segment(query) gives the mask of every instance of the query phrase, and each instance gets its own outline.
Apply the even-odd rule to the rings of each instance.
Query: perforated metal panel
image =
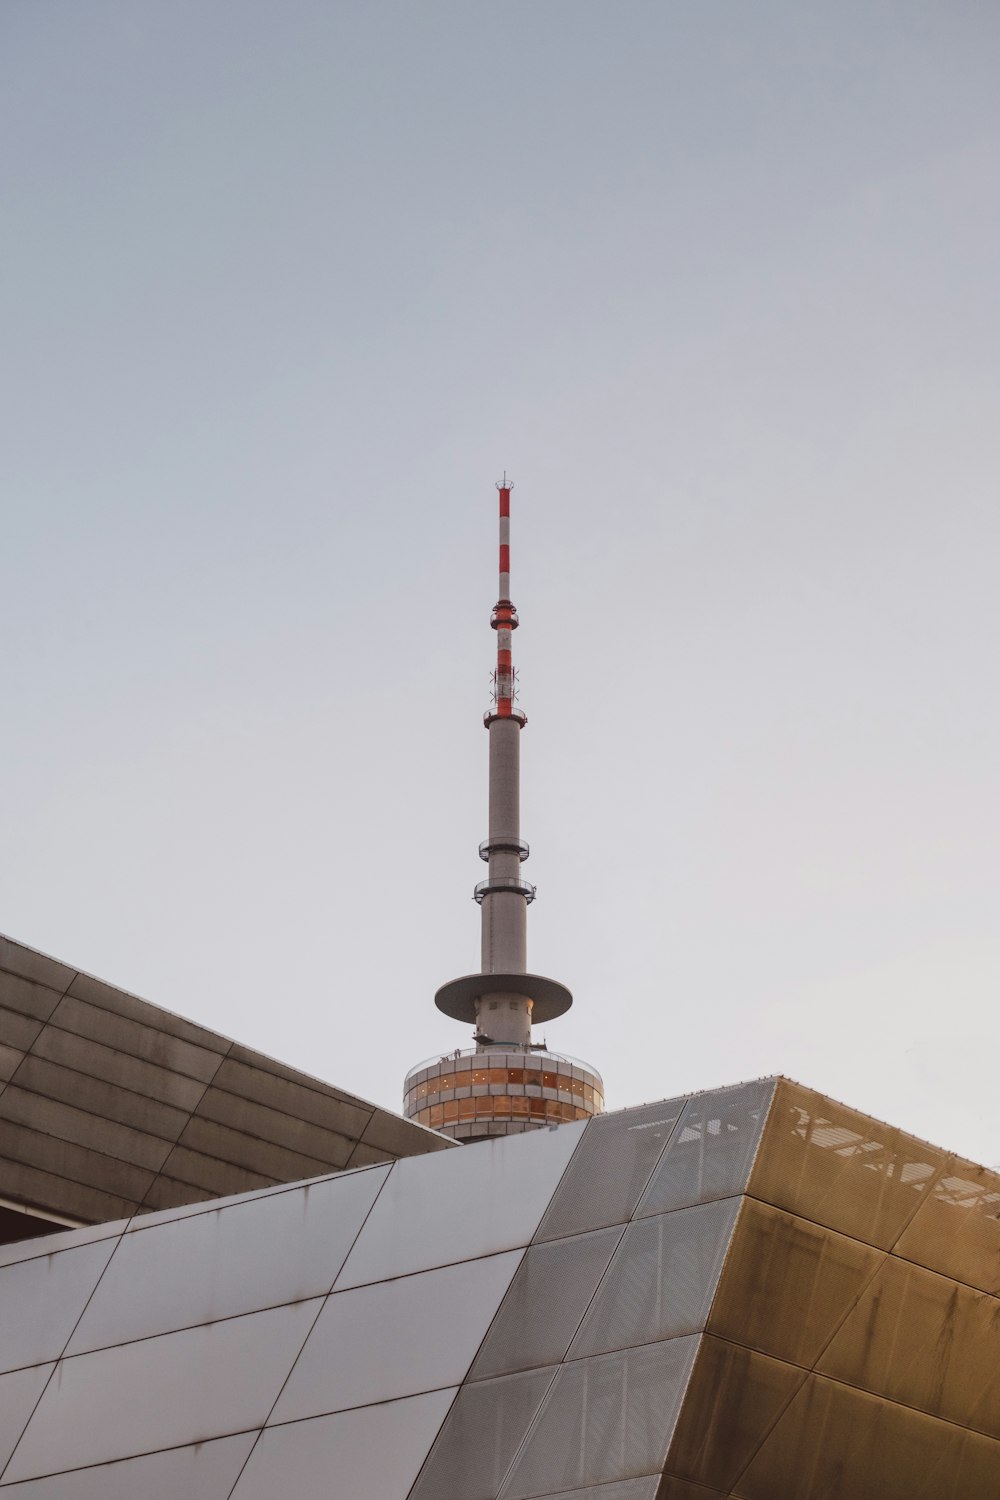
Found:
[[[1000,1174],[967,1161],[951,1157],[894,1248],[894,1252],[940,1273],[957,1278],[995,1296],[1000,1296]]]
[[[637,1212],[637,1218],[735,1195],[745,1190],[775,1086],[775,1079],[765,1079],[690,1098],[663,1154]]]
[[[561,1366],[525,1445],[500,1493],[503,1500],[528,1500],[614,1480],[619,1481],[661,1471],[698,1343],[698,1336],[691,1336]]]
[[[630,1219],[687,1100],[681,1098],[593,1119],[587,1126],[580,1144],[566,1170],[534,1238],[540,1242],[625,1222]]]
[[[471,1380],[561,1362],[586,1312],[600,1280],[606,1270],[624,1231],[621,1225],[593,1233],[530,1247],[473,1365]]]
[[[741,1200],[733,1198],[632,1223],[627,1231],[568,1355],[572,1359],[701,1331],[705,1326]]]
[[[556,1373],[550,1368],[465,1386],[460,1390],[425,1464],[407,1500],[496,1500],[500,1485]]]
[[[886,1251],[897,1243],[905,1229],[927,1203],[941,1203],[930,1195],[947,1164],[947,1154],[893,1127],[789,1081],[781,1080],[750,1182],[750,1195]],[[908,1248],[907,1258],[919,1258]],[[964,1270],[961,1279],[971,1279]]]

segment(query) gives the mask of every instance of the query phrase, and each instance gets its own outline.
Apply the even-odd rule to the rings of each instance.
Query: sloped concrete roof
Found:
[[[82,1225],[278,1184],[451,1147],[444,1137],[5,937],[0,939],[0,1240],[24,1233],[18,1210]]]

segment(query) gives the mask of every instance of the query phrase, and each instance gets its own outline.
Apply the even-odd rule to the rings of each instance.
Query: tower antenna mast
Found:
[[[511,485],[504,471],[499,491],[499,589],[489,622],[496,635],[497,654],[491,705],[483,717],[489,736],[489,835],[478,847],[488,875],[476,884],[473,894],[481,909],[481,969],[441,986],[434,1002],[447,1016],[474,1026],[475,1049],[414,1069],[407,1075],[405,1113],[465,1140],[501,1134],[597,1113],[604,1108],[601,1076],[586,1065],[548,1053],[544,1043],[532,1043],[532,1026],[555,1019],[572,1006],[572,992],[557,980],[527,972],[527,907],[534,901],[537,888],[523,877],[521,867],[530,851],[520,832],[520,739],[528,719],[518,706],[511,640],[520,620],[511,598]],[[537,1073],[537,1084],[524,1081]]]

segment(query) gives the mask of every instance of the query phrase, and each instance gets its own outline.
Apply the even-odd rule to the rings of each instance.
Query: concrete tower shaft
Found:
[[[523,975],[527,965],[527,906],[534,897],[534,887],[520,877],[520,864],[528,855],[528,846],[520,839],[520,734],[528,721],[515,706],[515,676],[512,657],[512,634],[520,622],[510,596],[510,488],[505,479],[499,490],[499,595],[490,619],[497,636],[497,664],[493,682],[493,708],[484,716],[489,735],[489,837],[482,852],[488,860],[490,877],[476,888],[482,911],[481,966],[484,974]],[[513,986],[482,997],[477,1008],[477,1034],[485,1045],[504,1043],[526,1046],[530,1044],[533,1001]]]
[[[489,725],[489,837],[487,844],[490,889],[482,901],[482,945],[481,960],[483,972],[524,972],[527,958],[526,911],[529,894],[534,891],[520,876],[520,864],[529,852],[519,837],[519,760],[521,727],[517,720],[494,718]]]

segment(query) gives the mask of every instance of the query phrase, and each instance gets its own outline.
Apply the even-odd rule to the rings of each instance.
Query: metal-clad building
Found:
[[[329,1500],[720,1500],[994,1500],[1000,1490],[1000,1177],[783,1079],[769,1079],[212,1202],[190,1204],[0,1248],[0,1485],[15,1500]]]

